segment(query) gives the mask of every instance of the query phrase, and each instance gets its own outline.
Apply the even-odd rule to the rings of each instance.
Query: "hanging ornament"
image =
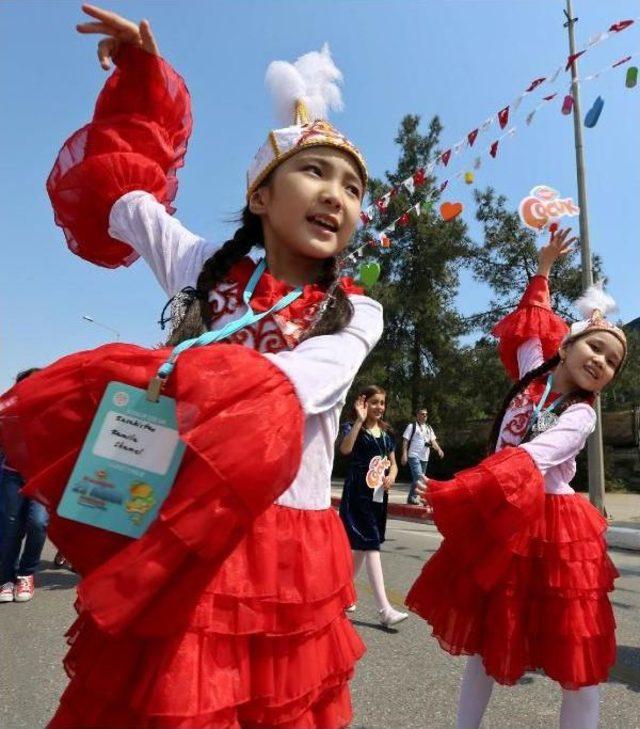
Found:
[[[562,114],[567,115],[571,114],[573,109],[574,102],[573,95],[569,94],[565,96],[561,109]]]
[[[425,181],[425,171],[422,167],[415,172],[413,176],[413,180],[416,186],[420,187],[420,186],[424,185]]]
[[[474,175],[472,171],[468,171],[464,173],[464,179],[465,183],[469,185],[474,183]]]
[[[630,66],[627,70],[625,82],[625,86],[628,88],[633,88],[636,86],[638,77],[638,67],[634,66]]]
[[[590,128],[595,127],[598,121],[604,105],[604,101],[601,96],[598,96],[590,110],[586,114],[584,122],[585,127]]]
[[[378,262],[370,262],[361,264],[359,272],[359,280],[366,288],[370,288],[378,281],[381,270],[380,266]]]
[[[410,218],[408,213],[405,213],[397,220],[397,224],[402,227],[407,226],[410,222]]]
[[[459,202],[454,203],[444,202],[440,207],[440,212],[442,217],[445,222],[448,222],[454,219],[462,213],[463,209],[463,205]]]
[[[391,239],[384,233],[383,232],[380,236],[380,243],[383,248],[389,248],[391,245]],[[391,230],[395,230],[395,227],[391,228],[389,229]]]

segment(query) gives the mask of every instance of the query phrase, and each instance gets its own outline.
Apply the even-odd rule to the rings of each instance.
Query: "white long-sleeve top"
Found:
[[[557,422],[547,430],[526,443],[520,445],[533,410],[534,402],[524,393],[515,399],[507,410],[502,422],[497,451],[507,445],[519,446],[528,452],[543,475],[545,492],[555,494],[569,494],[575,492],[569,484],[575,475],[576,467],[575,459],[584,446],[588,437],[595,427],[596,415],[592,407],[586,403],[579,403],[569,406],[559,417]],[[520,377],[543,363],[542,345],[537,338],[526,340],[519,348],[517,354]]]
[[[350,299],[355,313],[348,326],[336,334],[311,337],[292,350],[265,355],[284,372],[294,385],[305,414],[303,453],[300,468],[291,486],[275,502],[292,508],[316,510],[329,508],[331,503],[331,475],[340,414],[350,386],[364,359],[382,335],[382,306],[366,296],[352,295]],[[187,286],[194,286],[204,261],[214,253],[217,246],[190,232],[175,218],[169,215],[153,196],[143,191],[133,191],[122,196],[111,208],[109,223],[109,235],[131,245],[149,265],[165,293],[171,297]],[[224,315],[216,321],[216,327],[220,327],[244,314],[246,307],[242,304],[230,315]]]

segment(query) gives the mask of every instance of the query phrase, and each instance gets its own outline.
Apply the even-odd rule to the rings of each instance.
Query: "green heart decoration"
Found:
[[[379,263],[375,262],[371,262],[369,263],[363,263],[360,268],[359,273],[359,280],[366,288],[370,288],[378,281],[381,270]]]

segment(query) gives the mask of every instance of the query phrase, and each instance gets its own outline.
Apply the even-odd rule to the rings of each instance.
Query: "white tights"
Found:
[[[382,569],[380,552],[376,550],[353,550],[354,574],[354,579],[356,578],[363,564],[366,564],[367,575],[372,589],[377,606],[380,611],[387,610],[391,608],[389,601],[386,594]]]
[[[478,729],[490,698],[495,680],[486,674],[480,656],[475,655],[468,658],[465,668],[462,682],[458,710],[457,729]],[[560,729],[597,729],[599,718],[599,686],[589,686],[578,690],[562,690],[562,700],[559,725]]]

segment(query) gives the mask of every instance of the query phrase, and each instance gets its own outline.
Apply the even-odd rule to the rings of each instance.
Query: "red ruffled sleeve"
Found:
[[[131,246],[111,237],[108,232],[109,215],[113,205],[122,195],[134,190],[144,190],[154,195],[171,214],[175,211],[171,206],[177,191],[177,170],[183,165],[192,125],[189,94],[183,80],[165,60],[130,45],[124,45],[115,59],[117,69],[108,80],[98,98],[92,122],[75,132],[62,147],[47,181],[47,190],[53,205],[55,221],[64,231],[68,246],[77,255],[98,265],[110,268],[131,264],[138,256]]]
[[[541,342],[544,359],[547,359],[555,354],[562,340],[569,330],[564,320],[553,312],[551,308],[548,280],[545,276],[536,275],[530,281],[516,310],[499,321],[492,330],[492,334],[500,340],[498,349],[501,360],[511,378],[515,380],[520,379],[517,356],[518,349],[527,339],[538,338]]]

